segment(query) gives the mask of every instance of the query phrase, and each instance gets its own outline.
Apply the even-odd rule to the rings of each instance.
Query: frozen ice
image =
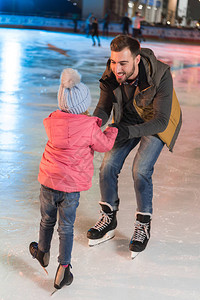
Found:
[[[98,182],[99,168],[103,155],[96,153],[94,163],[95,169],[92,188],[86,192],[82,192],[75,225],[75,233],[72,257],[72,272],[75,278],[71,286],[65,287],[53,295],[54,299],[87,300],[103,300],[131,299],[152,300],[156,299],[167,300],[200,300],[199,280],[200,276],[200,97],[200,46],[163,42],[147,41],[141,46],[151,48],[160,59],[170,64],[174,80],[174,86],[183,111],[183,127],[172,154],[165,147],[156,164],[153,178],[154,186],[154,210],[152,223],[151,238],[145,251],[132,260],[128,245],[132,235],[136,205],[131,173],[132,162],[136,149],[129,155],[119,178],[120,209],[118,213],[118,225],[115,238],[95,247],[89,247],[86,235],[88,229],[95,224],[99,216],[99,206],[100,196]],[[47,276],[36,260],[31,259],[28,249],[29,243],[37,239],[40,219],[39,206],[39,185],[37,178],[39,162],[47,140],[42,121],[51,112],[57,108],[56,98],[60,74],[63,68],[70,67],[77,68],[82,75],[82,80],[90,87],[93,101],[90,110],[92,114],[99,97],[99,80],[110,54],[109,45],[112,38],[101,38],[102,47],[92,47],[92,40],[83,35],[32,30],[0,29],[0,180],[1,185],[0,206],[0,300],[48,299],[53,290],[53,282],[57,266],[58,244],[58,236],[55,228],[51,251],[51,258]]]

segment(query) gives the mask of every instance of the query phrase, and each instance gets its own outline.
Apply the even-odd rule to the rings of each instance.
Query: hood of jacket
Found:
[[[60,148],[64,149],[73,146],[76,142],[77,144],[77,138],[79,138],[80,137],[82,132],[90,128],[94,122],[94,117],[92,118],[88,116],[84,115],[79,115],[67,113],[59,110],[55,111],[49,115],[49,117],[44,119],[43,123],[48,137],[48,142],[52,144],[54,146],[52,147]],[[97,123],[100,127],[101,125],[101,120],[97,118],[96,119]],[[81,127],[80,125],[81,122]]]
[[[161,78],[168,68],[171,68],[167,64],[157,59],[152,50],[148,48],[142,48],[141,51],[141,59],[145,69],[146,77],[148,84],[151,85],[155,86],[156,88],[159,86]]]

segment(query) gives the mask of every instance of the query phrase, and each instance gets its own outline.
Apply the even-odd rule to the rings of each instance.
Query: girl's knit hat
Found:
[[[81,82],[81,76],[78,72],[77,70],[69,68],[62,70],[60,81],[60,85],[57,98],[58,98],[58,105],[61,110],[64,111],[74,114],[79,114],[84,112],[87,110],[91,103],[91,97],[89,88],[84,84]]]

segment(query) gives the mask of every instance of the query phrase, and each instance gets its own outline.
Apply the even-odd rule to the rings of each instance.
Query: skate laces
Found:
[[[133,235],[132,240],[137,241],[143,243],[146,237],[148,240],[150,237],[148,231],[149,227],[149,223],[142,223],[138,221],[136,221],[135,224],[135,230]]]
[[[93,228],[98,230],[99,231],[103,230],[105,228],[111,223],[112,219],[112,217],[109,217],[109,215],[105,213],[105,212],[101,210],[100,213],[103,215],[100,218],[99,222],[98,220],[97,222],[94,226]]]

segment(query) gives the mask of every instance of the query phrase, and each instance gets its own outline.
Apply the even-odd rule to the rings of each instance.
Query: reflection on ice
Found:
[[[20,41],[10,40],[6,39],[2,41],[1,52],[1,77],[0,90],[3,92],[8,92],[17,91],[19,87],[20,74],[21,68],[21,57],[22,53]]]

